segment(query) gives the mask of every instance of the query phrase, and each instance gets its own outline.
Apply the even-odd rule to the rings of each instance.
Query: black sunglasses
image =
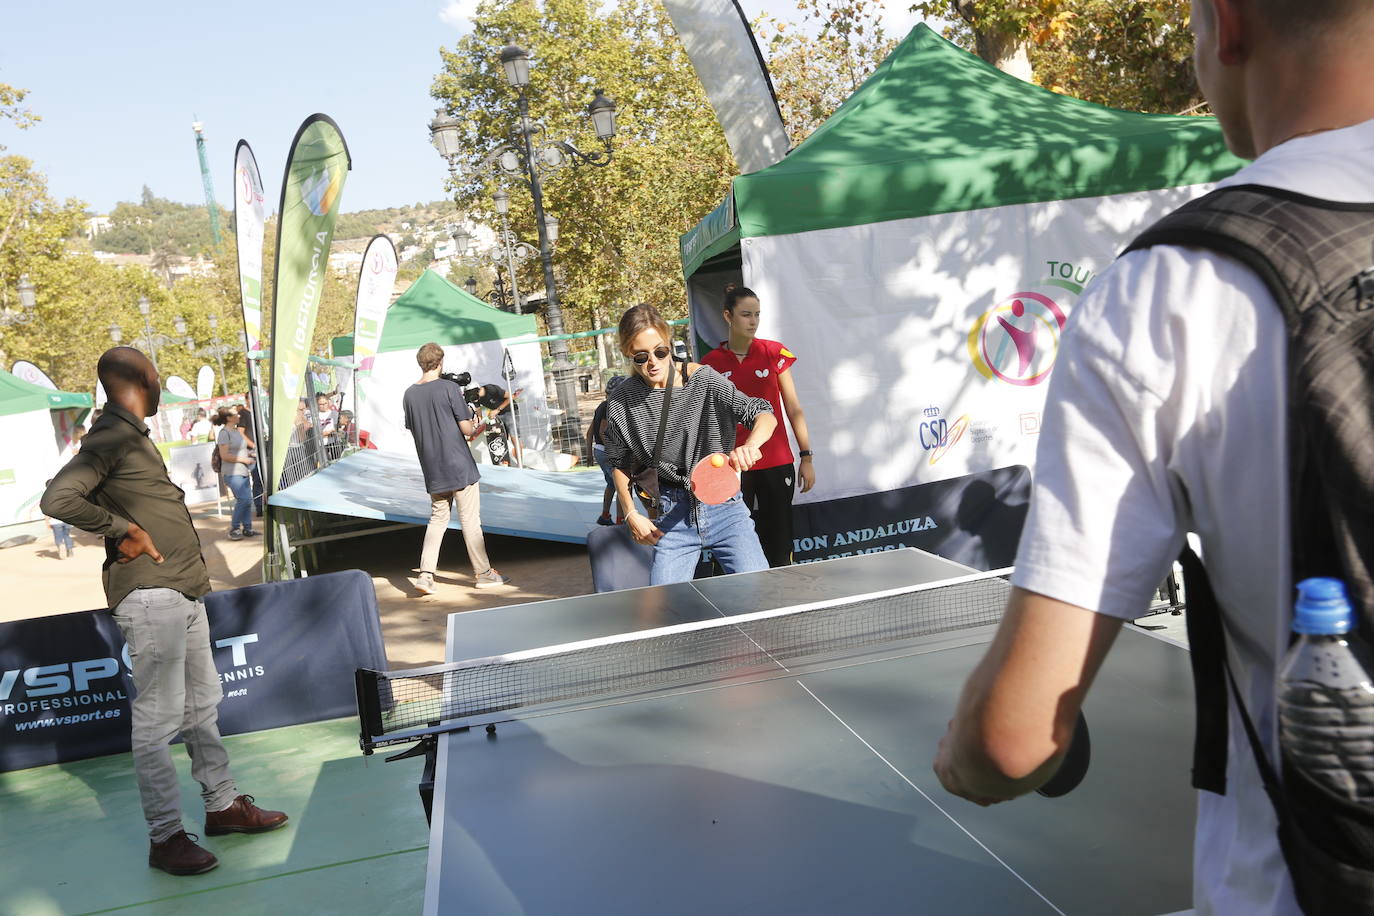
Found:
[[[650,351],[637,351],[632,354],[632,361],[638,365],[643,365],[647,363],[650,357]],[[670,353],[670,349],[666,346],[661,345],[652,351],[653,357],[657,360],[662,360],[668,357]]]

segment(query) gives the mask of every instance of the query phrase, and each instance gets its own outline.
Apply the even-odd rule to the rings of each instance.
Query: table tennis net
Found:
[[[518,712],[557,704],[594,705],[658,691],[712,683],[727,678],[763,679],[786,675],[792,667],[847,653],[994,623],[1000,618],[1011,585],[996,572],[858,597],[715,619],[431,667],[387,672],[359,669],[357,686],[363,750],[469,725],[520,717]]]

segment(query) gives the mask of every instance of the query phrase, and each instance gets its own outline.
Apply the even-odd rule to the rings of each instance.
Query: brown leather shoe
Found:
[[[180,830],[164,841],[150,843],[149,866],[158,868],[170,874],[179,876],[201,874],[217,867],[218,861],[214,854],[196,844],[199,837],[188,835],[184,830]]]
[[[206,813],[205,833],[211,837],[231,833],[260,833],[274,830],[286,824],[288,817],[284,812],[261,809],[254,804],[254,797],[250,795],[239,795],[229,807],[221,811]]]

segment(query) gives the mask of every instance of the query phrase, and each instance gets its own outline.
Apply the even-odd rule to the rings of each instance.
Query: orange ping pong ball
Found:
[[[710,462],[713,467],[722,467],[725,462],[725,456],[720,454],[716,454],[711,457]]]

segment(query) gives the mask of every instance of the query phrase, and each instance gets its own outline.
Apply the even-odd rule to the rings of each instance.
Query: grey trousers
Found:
[[[441,544],[448,527],[451,516],[451,507],[456,501],[462,534],[475,577],[490,571],[491,567],[486,551],[480,516],[480,496],[477,483],[464,488],[453,492],[431,494],[431,515],[423,542],[420,572],[435,573]]]
[[[179,780],[168,748],[172,739],[180,733],[192,761],[192,776],[200,783],[206,811],[227,809],[237,794],[217,725],[217,707],[223,693],[212,657],[204,603],[167,588],[143,588],[134,590],[113,609],[113,617],[128,644],[136,693],[132,702],[132,751],[143,809],[152,841],[161,843],[182,828]]]

